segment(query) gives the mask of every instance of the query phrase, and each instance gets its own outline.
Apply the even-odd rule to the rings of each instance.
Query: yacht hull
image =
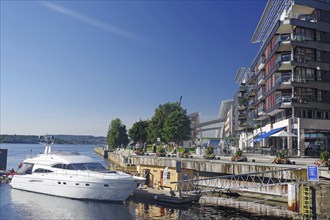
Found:
[[[17,189],[33,192],[57,196],[70,198],[77,199],[100,200],[115,201],[123,201],[127,199],[133,192],[137,187],[141,180],[135,178],[109,179],[89,179],[88,177],[76,179],[68,177],[59,178],[59,176],[54,176],[54,178],[47,174],[47,178],[41,176],[25,175],[15,175],[12,180],[11,183],[12,188]]]

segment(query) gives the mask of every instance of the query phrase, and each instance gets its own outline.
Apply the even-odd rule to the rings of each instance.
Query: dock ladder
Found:
[[[301,187],[301,214],[308,219],[310,219],[312,214],[311,211],[311,190],[309,185],[305,184],[304,183]]]

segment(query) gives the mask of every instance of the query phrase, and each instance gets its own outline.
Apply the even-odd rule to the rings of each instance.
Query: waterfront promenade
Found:
[[[108,154],[108,159],[114,163],[124,168],[135,168],[140,174],[145,175],[147,169],[150,173],[150,177],[147,185],[152,188],[157,189],[161,189],[163,172],[166,166],[170,175],[167,179],[166,188],[176,189],[173,184],[178,181],[182,181],[182,173],[186,173],[189,180],[193,177],[190,176],[192,170],[199,178],[213,177],[220,174],[235,175],[259,173],[262,176],[276,180],[280,180],[287,179],[289,183],[299,182],[299,180],[307,180],[307,176],[306,169],[308,165],[312,165],[320,158],[316,157],[288,157],[293,164],[273,164],[272,162],[275,156],[270,156],[252,153],[243,153],[247,158],[248,162],[231,162],[231,155],[221,155],[212,160],[204,159],[202,155],[198,155],[193,153],[187,158],[180,158],[178,154],[167,153],[164,157],[159,157],[150,152],[146,152],[146,155],[136,155],[133,150],[118,149]],[[330,176],[328,167],[319,167],[319,172],[320,180],[316,183],[302,182],[298,184],[291,184],[290,190],[285,186],[280,186],[266,187],[265,192],[260,189],[253,190],[253,183],[248,181],[240,181],[241,190],[237,190],[241,196],[254,198],[256,201],[264,198],[268,198],[273,201],[283,203],[290,207],[292,196],[288,197],[294,192],[299,196],[294,196],[295,200],[293,202],[295,208],[301,202],[298,198],[302,195],[298,187],[305,185],[309,186],[313,196],[313,211],[315,215],[330,216],[326,205],[329,201],[328,194],[330,189],[329,184]],[[216,205],[220,203],[221,198],[217,196],[203,195],[199,202]],[[281,170],[289,170],[301,169],[302,172],[298,171],[297,173],[293,172],[282,173]],[[178,161],[182,170],[178,175],[177,168]],[[95,149],[98,153],[102,154],[102,148]],[[251,190],[247,190],[248,186],[252,186]],[[293,191],[291,186],[295,186]],[[234,179],[232,184],[236,183]],[[289,210],[298,210],[296,208]]]

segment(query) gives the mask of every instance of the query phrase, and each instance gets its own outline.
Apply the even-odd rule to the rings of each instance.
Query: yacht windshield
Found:
[[[106,170],[106,169],[102,164],[98,163],[72,163],[74,164],[69,164],[67,167],[67,169],[74,170],[84,170],[101,171]]]
[[[18,174],[31,174],[32,172],[32,171],[34,164],[28,163],[24,163],[22,167],[18,170]]]
[[[99,171],[103,171],[107,169],[101,164],[99,163],[74,163],[70,164],[56,164],[51,167],[63,169],[76,170],[86,170]]]

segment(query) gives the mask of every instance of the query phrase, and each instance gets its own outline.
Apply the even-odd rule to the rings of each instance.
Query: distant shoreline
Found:
[[[55,138],[54,139],[53,143],[56,144],[82,144],[87,145],[91,144],[96,145],[102,145],[106,144],[106,137],[97,137],[89,135],[51,135]],[[34,135],[0,135],[0,143],[15,144],[39,144],[40,142],[40,136]]]

